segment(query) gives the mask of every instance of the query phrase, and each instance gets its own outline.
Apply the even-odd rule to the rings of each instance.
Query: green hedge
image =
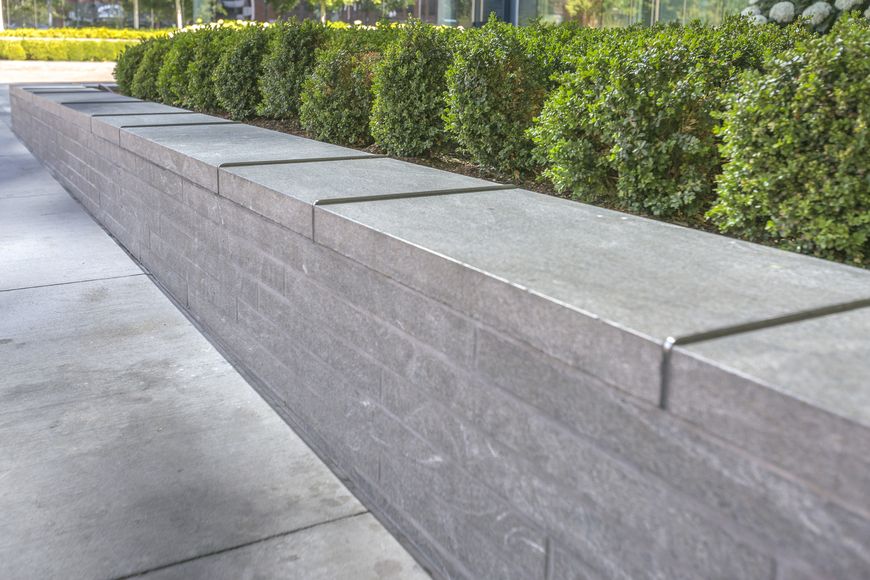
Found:
[[[131,95],[140,99],[159,100],[160,96],[157,83],[161,68],[165,62],[165,58],[171,46],[171,41],[166,38],[158,38],[145,42],[145,49],[133,78],[130,90]]]
[[[255,114],[262,101],[258,80],[262,75],[262,62],[267,50],[272,29],[249,26],[233,35],[232,42],[228,44],[215,68],[213,77],[218,105],[236,119],[244,119]]]
[[[132,90],[133,80],[141,62],[143,56],[148,47],[147,41],[135,44],[127,47],[119,57],[114,69],[114,76],[118,86],[118,90],[125,94],[131,94]]]
[[[373,101],[372,82],[374,71],[385,45],[395,36],[394,29],[386,28],[337,30],[333,32],[326,47],[317,51],[315,65],[303,84],[299,117],[302,124],[315,138],[346,145],[362,147],[369,145],[373,140],[368,126]]]
[[[756,241],[772,241],[785,248],[870,267],[870,41],[870,26],[864,18],[840,18],[830,35],[808,39],[772,61],[767,71],[747,74],[735,92],[729,96],[721,130],[723,155],[727,161],[719,178],[718,201],[708,215],[723,231]]]
[[[44,39],[39,38],[31,39],[20,39],[0,38],[0,60],[32,60],[55,61],[115,61],[126,48],[136,43],[132,41],[80,40]]]
[[[516,27],[492,20],[480,30],[447,29],[416,22],[399,26],[335,29],[315,23],[290,21],[267,27],[203,27],[141,44],[126,50],[116,69],[119,86],[128,93],[206,111],[219,109],[239,118],[256,114],[297,121],[315,138],[362,148],[374,142],[381,151],[404,156],[451,154],[497,171],[504,179],[549,179],[557,189],[579,200],[709,228],[714,225],[726,233],[816,255],[868,265],[870,230],[870,144],[867,128],[870,123],[870,22],[862,18],[847,19],[823,37],[801,22],[786,26],[754,24],[752,19],[734,17],[716,28],[697,24],[600,30],[569,25]]]
[[[714,131],[724,95],[742,70],[755,70],[763,64],[765,55],[787,48],[803,31],[792,27],[783,32],[771,26],[757,26],[742,18],[732,18],[716,29],[699,25],[616,31],[603,35],[575,62],[575,70],[562,76],[559,87],[551,94],[532,135],[547,168],[544,172],[560,190],[571,192],[576,199],[649,215],[690,220],[699,220],[715,198],[715,179],[721,168]]]
[[[310,74],[315,63],[316,50],[322,47],[327,40],[331,29],[316,21],[307,20],[300,22],[294,20],[275,24],[262,65],[263,72],[259,80],[259,86],[262,98],[258,114],[272,118],[292,119],[298,115],[301,104],[301,94],[304,81]]]
[[[446,72],[452,61],[456,29],[433,27],[416,21],[399,30],[397,39],[389,45],[376,69],[372,88],[374,97],[371,118],[371,132],[376,143],[389,153],[402,156],[420,156],[445,148],[449,140],[443,119],[447,92]]]
[[[99,27],[84,27],[80,28],[51,28],[45,29],[23,28],[8,29],[0,32],[0,37],[66,39],[66,38],[134,40],[145,39],[166,35],[166,31],[141,29],[123,29]]]

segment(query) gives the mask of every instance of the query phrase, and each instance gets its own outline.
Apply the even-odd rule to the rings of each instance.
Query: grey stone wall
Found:
[[[541,579],[618,578],[868,578],[870,568],[870,272],[796,255],[274,132],[100,92],[71,94],[16,86],[11,92],[14,130],[70,191],[252,377],[252,383],[436,577]]]

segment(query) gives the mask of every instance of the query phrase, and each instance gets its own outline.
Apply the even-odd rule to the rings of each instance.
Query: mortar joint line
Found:
[[[124,129],[129,128],[142,128],[165,127],[199,126],[218,125],[237,125],[241,123],[234,121],[228,121],[222,120],[220,121],[187,122],[178,123],[160,124],[146,124],[122,125],[118,128]]]
[[[406,199],[410,199],[422,197],[435,197],[456,194],[481,192],[516,189],[516,186],[504,184],[503,185],[484,186],[465,188],[460,188],[414,192],[365,196],[350,198],[331,198],[320,200],[316,200],[313,204],[314,208],[329,205],[361,203],[362,202],[373,202]],[[313,209],[311,216],[311,239],[317,244],[315,231],[316,217],[316,209]]]
[[[369,154],[361,155],[352,155],[329,157],[296,158],[292,159],[259,160],[232,162],[225,162],[218,165],[219,169],[242,167],[289,164],[314,163],[323,162],[374,159],[381,159],[387,157],[386,155],[373,155]]]
[[[435,190],[427,190],[412,192],[404,192],[389,194],[376,194],[367,196],[349,197],[339,197],[322,199],[314,202],[314,206],[320,206],[340,204],[345,204],[402,199],[408,199],[418,197],[434,197],[442,195],[446,195],[516,189],[516,186],[511,184],[495,184],[488,186],[476,186],[461,188],[454,188]]]
[[[60,102],[57,104],[66,106],[70,105],[91,104],[140,104],[147,101],[137,100],[93,100],[89,101],[66,101]]]
[[[805,310],[774,317],[721,327],[716,329],[675,337],[671,336],[666,339],[662,346],[662,355],[660,361],[660,396],[659,405],[662,410],[668,410],[670,399],[670,377],[671,373],[670,364],[674,347],[687,345],[746,333],[829,316],[863,308],[870,307],[870,297],[846,302]]]
[[[93,117],[112,117],[116,116],[120,117],[127,116],[146,116],[169,115],[190,114],[194,113],[191,111],[181,110],[179,111],[146,112],[112,113],[96,113],[89,116]],[[71,104],[77,104],[76,102]]]

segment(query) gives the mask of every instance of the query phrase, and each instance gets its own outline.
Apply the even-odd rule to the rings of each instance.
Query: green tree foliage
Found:
[[[195,33],[195,38],[193,44],[194,57],[187,67],[188,86],[185,106],[204,111],[214,111],[219,108],[216,93],[214,78],[214,72],[225,49],[232,43],[233,29],[226,27],[206,27]]]
[[[188,68],[194,59],[197,37],[205,33],[201,30],[173,35],[171,42],[171,46],[166,55],[157,77],[157,88],[163,102],[174,105],[184,105],[189,97]]]

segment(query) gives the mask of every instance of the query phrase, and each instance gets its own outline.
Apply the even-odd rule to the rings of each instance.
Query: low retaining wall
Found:
[[[251,376],[262,394],[437,577],[542,579],[593,578],[867,578],[870,567],[870,272],[848,267],[160,105],[82,89],[15,87],[11,92],[14,131],[72,193]]]

